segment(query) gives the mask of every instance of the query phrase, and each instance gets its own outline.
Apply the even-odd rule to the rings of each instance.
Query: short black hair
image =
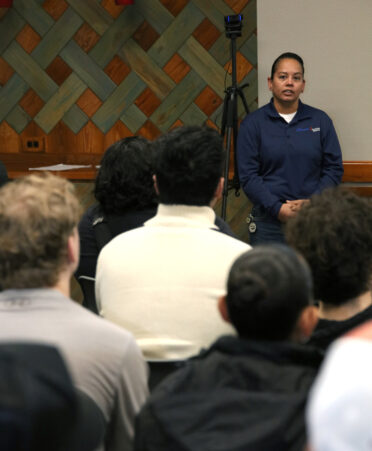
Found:
[[[241,338],[278,341],[290,339],[291,334],[294,330],[298,319],[303,309],[312,303],[312,282],[310,270],[304,259],[289,247],[281,244],[260,245],[242,254],[233,264],[228,277],[226,302],[230,320]]]
[[[272,66],[271,73],[271,79],[273,79],[275,73],[278,65],[281,60],[286,59],[293,59],[297,61],[301,66],[302,70],[302,74],[303,76],[305,71],[304,67],[304,63],[303,60],[298,54],[290,52],[285,52],[275,59],[275,60]]]
[[[139,136],[123,138],[110,146],[106,151],[101,161],[101,165],[96,179],[94,193],[104,212],[108,214],[121,214],[130,209],[137,210],[154,207],[157,205],[157,196],[153,184],[153,152],[150,142],[144,138]]]
[[[223,140],[216,130],[203,126],[183,126],[175,129],[162,136],[155,141],[156,153],[156,164],[155,171],[159,193],[159,202],[166,204],[179,204],[201,206],[205,206],[209,204],[213,197],[223,170],[224,155]]]
[[[371,200],[357,195],[347,188],[338,187],[327,189],[320,194],[313,196],[309,205],[305,206],[298,212],[297,216],[287,223],[285,234],[287,242],[301,253],[308,262],[313,272],[315,298],[327,304],[341,305],[369,290],[372,271],[372,204]]]

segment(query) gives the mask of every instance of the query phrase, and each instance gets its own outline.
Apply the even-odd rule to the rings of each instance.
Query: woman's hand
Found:
[[[308,199],[299,199],[295,200],[288,200],[284,203],[280,209],[278,216],[279,221],[283,222],[284,223],[288,221],[291,217],[295,217],[297,213],[302,207],[310,202],[310,200]]]
[[[288,221],[291,218],[296,216],[296,211],[293,210],[291,205],[287,203],[283,203],[279,211],[278,216],[279,221],[284,223]]]
[[[297,212],[305,205],[309,203],[311,201],[308,199],[298,199],[296,200],[288,200],[287,199],[286,204],[290,205],[290,208],[293,210],[291,211]]]

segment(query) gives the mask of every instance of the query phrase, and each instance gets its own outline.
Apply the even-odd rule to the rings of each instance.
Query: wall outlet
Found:
[[[44,138],[42,137],[26,137],[22,139],[22,150],[25,152],[44,152],[45,150],[44,142]]]

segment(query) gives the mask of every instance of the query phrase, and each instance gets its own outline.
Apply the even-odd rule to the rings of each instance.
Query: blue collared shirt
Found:
[[[255,205],[260,205],[267,209],[273,217],[277,217],[282,204],[287,200],[304,199],[329,187],[337,185],[341,182],[343,172],[342,157],[339,142],[332,121],[325,112],[299,102],[298,111],[289,124],[277,113],[272,101],[247,116],[241,124],[238,137],[237,156],[239,179],[244,192]]]

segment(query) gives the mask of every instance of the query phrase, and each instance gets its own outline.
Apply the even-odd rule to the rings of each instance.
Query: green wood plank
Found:
[[[120,120],[130,129],[132,133],[136,133],[146,121],[147,119],[146,115],[134,104],[132,104],[126,109],[120,117]]]
[[[201,125],[206,121],[207,117],[204,112],[202,112],[193,102],[180,117],[181,121],[186,125]]]
[[[94,59],[97,64],[102,68],[106,66],[139,26],[143,21],[143,17],[132,8],[126,8],[114,23],[113,23],[100,40],[89,53],[89,56]]]
[[[246,40],[242,46],[240,47],[240,51],[252,64],[256,66],[257,64],[257,38],[255,34],[252,34],[250,38]]]
[[[110,14],[100,4],[97,0],[65,0],[98,34],[103,35],[113,22],[114,21]]]
[[[231,40],[224,35],[226,34],[222,34],[215,42],[212,46],[209,51],[210,55],[223,67],[231,58]],[[237,38],[236,44],[237,48],[240,42],[241,38]]]
[[[193,2],[203,13],[221,32],[224,31],[224,16],[230,15],[234,15],[235,13],[225,2],[224,0],[193,0]]]
[[[35,0],[17,0],[13,3],[13,7],[29,24],[40,36],[44,36],[53,25],[54,21],[50,15],[44,10],[39,2]]]
[[[133,39],[129,39],[119,52],[119,54],[137,74],[159,98],[163,100],[171,91],[174,88],[175,84],[149,56]]]
[[[21,30],[24,26],[25,22],[21,16],[17,13],[15,9],[11,8],[8,12],[2,19],[0,22],[0,55],[4,51]]]
[[[76,14],[72,8],[68,8],[58,21],[50,29],[43,39],[35,49],[31,55],[39,64],[44,69],[53,61],[58,54],[70,40],[81,26],[83,22],[80,16]]]
[[[111,95],[92,117],[92,121],[98,126],[103,133],[106,133],[115,123],[121,116],[125,110],[139,95],[143,90],[145,86],[142,80],[132,71]]]
[[[6,120],[9,125],[18,133],[21,133],[31,120],[30,116],[19,106],[16,106],[7,117]]]
[[[44,101],[48,101],[51,96],[57,91],[58,87],[56,83],[44,72],[31,56],[27,54],[17,42],[13,41],[12,43],[4,53],[3,57],[14,69]]]
[[[251,0],[242,11],[243,19],[242,38],[244,42],[245,42],[257,28],[257,4],[256,0]]]
[[[205,81],[194,71],[190,71],[186,76],[167,97],[164,101],[152,115],[150,118],[161,131],[166,132],[180,116],[189,106],[206,85]]]
[[[34,121],[48,134],[78,99],[85,90],[86,86],[79,78],[76,74],[72,73],[60,87],[53,97],[44,106],[35,117]]]
[[[240,85],[241,86],[246,83],[248,83],[250,87],[244,88],[243,92],[245,96],[248,105],[258,98],[258,81],[257,70],[253,68],[241,82]]]
[[[163,33],[153,45],[148,53],[150,57],[154,59],[159,66],[164,66],[166,63],[173,55],[187,38],[202,21],[205,18],[198,8],[197,9],[191,1],[186,6],[167,29]]]
[[[89,118],[75,103],[66,113],[63,117],[63,122],[76,134],[80,131],[83,126],[88,122]]]
[[[94,61],[94,60],[82,50],[74,40],[71,40],[63,50],[61,51],[60,56],[102,101],[106,100],[114,90],[116,87],[115,83],[106,74]]]
[[[28,84],[17,74],[14,74],[4,87],[0,88],[0,121],[2,121],[21,99],[28,90],[29,88]]]
[[[160,1],[150,0],[135,0],[135,5],[129,9],[133,10],[135,8],[143,17],[146,21],[150,23],[153,28],[160,34],[171,24],[174,19],[173,15],[164,7]]]
[[[205,49],[191,36],[179,50],[179,53],[185,60],[205,81],[219,96],[223,97],[224,93],[225,71]]]

